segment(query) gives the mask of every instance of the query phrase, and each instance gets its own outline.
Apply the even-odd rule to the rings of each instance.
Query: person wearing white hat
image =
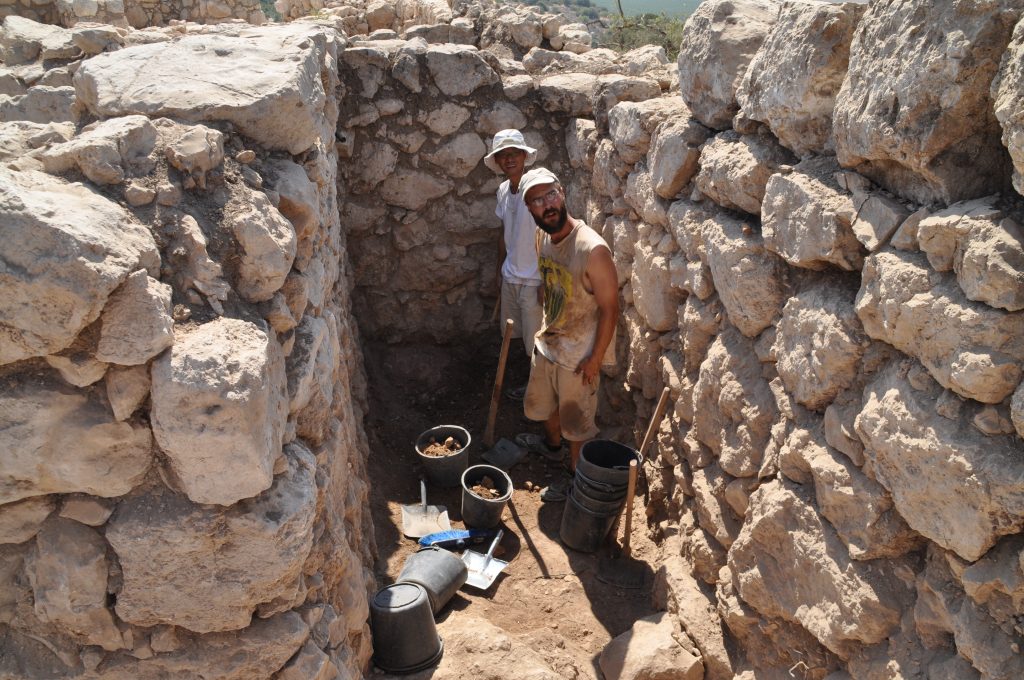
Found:
[[[544,167],[525,172],[520,181],[520,191],[538,229],[536,246],[543,285],[543,323],[535,338],[535,348],[524,403],[524,414],[531,420],[544,422],[544,436],[526,432],[517,436],[516,441],[530,450],[551,458],[561,454],[561,439],[569,440],[570,472],[574,472],[583,443],[599,434],[595,422],[600,368],[614,364],[615,329],[619,316],[618,279],[610,249],[602,237],[582,221],[568,215],[564,191],[556,175]],[[542,501],[565,500],[565,480],[541,490]]]
[[[533,219],[523,202],[519,184],[526,167],[535,163],[537,150],[527,145],[521,131],[508,129],[495,133],[491,151],[484,159],[485,165],[498,174],[504,174],[507,179],[498,187],[495,214],[502,220],[503,228],[499,243],[498,269],[495,280],[500,291],[500,320],[513,319],[513,338],[523,338],[527,357],[531,356],[534,348],[534,335],[540,327],[542,314],[540,295],[541,283],[534,240],[536,229]],[[527,389],[523,386],[507,389],[506,396],[521,401]]]

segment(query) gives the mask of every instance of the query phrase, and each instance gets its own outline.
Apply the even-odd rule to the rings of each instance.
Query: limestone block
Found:
[[[99,55],[84,62],[75,75],[75,90],[93,114],[104,117],[139,113],[152,117],[161,115],[187,121],[231,121],[238,130],[269,149],[281,149],[297,155],[312,146],[317,140],[333,134],[325,115],[327,100],[320,72],[326,50],[327,30],[305,21],[283,25],[247,28],[238,36],[219,33],[188,35],[175,40],[135,46]],[[195,54],[211,55],[200,59]]]
[[[269,300],[282,285],[291,268],[296,256],[297,239],[294,227],[270,202],[264,193],[252,191],[242,199],[230,202],[226,225],[231,229],[241,248],[241,252],[236,289],[243,298],[251,302]]]
[[[693,119],[680,117],[667,119],[656,127],[651,137],[648,159],[654,190],[661,198],[672,199],[685,187],[697,172],[701,146],[712,132]]]
[[[673,617],[666,612],[660,612],[637,620],[631,628],[614,639],[602,650],[599,660],[599,665],[604,677],[610,680],[639,680],[655,678],[672,678],[676,680],[703,680],[704,670],[699,653],[688,640],[686,646],[677,641],[677,632]]]
[[[152,460],[152,443],[149,428],[139,423],[121,423],[113,420],[108,406],[98,395],[71,388],[47,371],[38,373],[23,372],[3,379],[0,391],[0,446],[5,453],[5,463],[0,475],[0,503],[9,503],[23,498],[53,493],[83,492],[106,497],[124,495],[143,479]]]
[[[833,115],[837,158],[844,167],[853,167],[888,190],[921,203],[936,201],[949,203],[986,194],[1008,182],[1010,163],[1000,139],[1000,128],[994,114],[990,86],[998,68],[998,57],[1008,45],[1019,8],[1016,0],[994,0],[985,4],[933,3],[926,0],[903,0],[872,4],[865,13],[851,47],[848,74],[838,94]]]
[[[426,54],[427,67],[437,87],[447,96],[468,96],[480,88],[500,82],[500,78],[480,55],[474,46],[447,44],[445,45],[433,45],[428,48]]]
[[[60,26],[41,23],[16,15],[6,16],[0,29],[0,56],[6,65],[11,66],[32,62],[38,59],[72,59],[80,56],[81,52],[74,42],[71,31]]]
[[[100,526],[104,524],[114,510],[115,501],[80,495],[65,496],[59,516],[90,526]]]
[[[651,136],[659,125],[668,120],[685,120],[689,118],[689,111],[676,97],[660,97],[638,102],[627,101],[615,105],[608,110],[608,126],[609,134],[621,159],[628,164],[634,164],[646,155],[650,146]]]
[[[1021,380],[1024,355],[1024,318],[967,300],[953,276],[932,272],[920,254],[891,251],[883,251],[866,258],[856,309],[867,334],[919,359],[939,383],[965,397],[988,403],[998,403],[1011,394]]]
[[[521,129],[527,126],[527,118],[519,108],[509,102],[497,101],[488,109],[480,113],[476,125],[477,132],[485,135],[492,136],[499,131],[505,129]]]
[[[650,224],[664,226],[668,226],[667,202],[655,193],[651,176],[645,164],[639,162],[632,173],[628,176],[623,197],[628,205],[636,211],[640,218]]]
[[[737,90],[737,100],[745,117],[766,123],[782,145],[804,158],[832,151],[832,113],[836,97],[846,74],[853,35],[866,6],[851,2],[835,4],[788,1],[781,4],[778,18],[750,63]]]
[[[791,155],[769,136],[740,135],[732,130],[718,135],[705,145],[700,153],[700,170],[696,177],[696,186],[704,194],[723,207],[759,215],[766,185],[770,177],[778,171],[780,166],[794,160]]]
[[[342,62],[354,72],[360,83],[362,96],[368,99],[374,98],[383,82],[385,75],[385,70],[389,64],[389,58],[388,51],[372,44],[358,45],[344,50],[340,55]]]
[[[203,125],[187,126],[183,131],[167,144],[164,150],[167,159],[173,167],[196,178],[201,188],[205,187],[204,178],[206,173],[220,166],[224,159],[224,135],[219,131]]]
[[[97,531],[77,522],[61,518],[55,518],[46,522],[36,536],[34,548],[26,558],[26,570],[32,587],[35,613],[41,620],[51,623],[87,644],[98,645],[110,652],[124,647],[122,636],[116,625],[111,611],[106,608],[108,568],[106,556],[106,543]]]
[[[425,153],[421,154],[425,160],[446,171],[447,175],[453,178],[461,178],[465,177],[478,166],[483,157],[487,154],[488,148],[479,135],[473,132],[468,132],[459,135],[445,142],[432,153]]]
[[[854,190],[853,199],[856,215],[851,227],[855,236],[870,252],[874,252],[887,243],[906,218],[910,215],[910,211],[901,203],[880,193],[869,193]]]
[[[114,414],[115,420],[120,421],[126,420],[142,405],[149,393],[151,381],[148,367],[144,365],[125,367],[114,367],[106,373],[106,392],[108,401]]]
[[[565,145],[570,164],[574,168],[585,168],[589,170],[593,170],[598,139],[597,131],[594,122],[584,118],[573,118],[566,130]]]
[[[775,253],[794,266],[817,270],[833,265],[849,271],[859,270],[863,263],[863,250],[852,229],[852,223],[856,214],[851,198],[841,191],[833,176],[839,168],[833,157],[807,159],[796,165],[791,173],[772,175],[767,183],[761,209],[762,231],[766,248]]]
[[[663,332],[676,328],[678,301],[669,289],[669,278],[668,259],[643,243],[636,243],[631,279],[634,304],[648,326],[656,331]]]
[[[56,370],[66,382],[77,387],[85,387],[94,383],[103,378],[110,364],[97,360],[84,351],[75,351],[69,350],[63,355],[53,355],[45,357],[46,363]]]
[[[264,166],[273,176],[273,187],[279,197],[277,208],[292,224],[297,238],[296,262],[305,265],[312,255],[313,238],[321,224],[320,207],[316,184],[309,179],[303,167],[288,159],[275,159]]]
[[[47,148],[37,156],[42,160],[47,172],[56,173],[66,172],[77,166],[88,179],[98,184],[116,184],[124,181],[128,170],[144,162],[156,145],[157,137],[156,129],[145,116],[132,115],[104,121],[88,126],[78,135],[70,141]]]
[[[369,3],[366,8],[365,17],[368,27],[371,32],[380,29],[389,29],[394,27],[396,16],[394,4],[383,0],[376,0]]]
[[[536,85],[542,108],[549,113],[561,113],[571,117],[590,116],[593,111],[593,103],[599,89],[600,84],[597,76],[579,73],[549,75],[539,80]]]
[[[624,53],[621,57],[624,72],[628,75],[638,75],[664,68],[668,65],[668,58],[664,48],[656,45],[645,45]]]
[[[185,214],[169,222],[166,226],[170,243],[168,250],[171,254],[170,261],[172,265],[177,288],[183,291],[193,290],[204,295],[216,312],[220,302],[227,299],[228,293],[231,289],[223,277],[221,266],[209,257],[206,238],[196,219],[190,215]]]
[[[855,291],[846,286],[838,286],[822,280],[799,292],[787,301],[778,324],[773,350],[776,359],[776,369],[787,389],[799,403],[813,410],[823,410],[843,390],[852,384],[860,369],[860,359],[869,341],[854,310]]]
[[[746,523],[729,552],[729,566],[737,580],[739,596],[762,614],[800,624],[831,651],[845,659],[861,645],[881,642],[899,626],[902,606],[908,595],[890,573],[899,563],[849,561],[846,557],[846,550],[831,527],[825,522],[801,487],[779,479],[763,484],[752,496]]]
[[[295,347],[287,359],[287,374],[288,392],[290,396],[289,413],[296,413],[305,408],[313,396],[315,390],[330,392],[334,374],[338,367],[340,349],[332,342],[328,323],[322,318],[306,315],[296,330],[296,338]]]
[[[315,462],[313,455],[292,446],[287,471],[273,479],[273,485],[262,494],[230,508],[193,504],[183,496],[159,489],[123,500],[108,524],[106,536],[119,560],[123,574],[123,585],[115,608],[119,618],[139,626],[170,624],[201,633],[235,630],[249,626],[256,605],[271,601],[293,586],[311,549],[316,501]],[[234,575],[230,580],[219,576],[227,573]]]
[[[420,66],[415,56],[407,53],[397,55],[391,68],[391,73],[394,78],[412,92],[417,93],[422,92],[422,86],[420,83]]]
[[[968,299],[985,303],[990,306],[1013,311],[1024,309],[1024,235],[1019,224],[996,208],[993,199],[980,199],[956,204],[922,219],[918,226],[919,247],[927,256],[932,267],[938,271],[955,271],[959,285]]]
[[[92,56],[108,50],[112,51],[124,45],[124,39],[114,26],[98,24],[79,24],[71,28],[72,38],[75,44],[85,55]]]
[[[604,129],[607,125],[607,112],[621,102],[641,102],[659,98],[662,93],[661,87],[657,81],[646,77],[628,76],[617,73],[599,75],[599,89],[595,104],[594,116],[598,126]],[[670,99],[682,108],[676,97]]]
[[[0,505],[0,544],[18,544],[29,540],[35,536],[44,522],[56,508],[56,499],[51,496],[35,496],[12,503]]]
[[[590,51],[593,39],[585,24],[581,23],[565,24],[559,28],[557,36],[552,42],[553,47],[557,44],[561,45],[555,48],[578,54],[580,54]]]
[[[429,201],[442,197],[454,188],[453,183],[446,179],[437,177],[422,171],[400,168],[383,182],[380,186],[380,197],[389,204],[415,211],[421,210]]]
[[[1018,480],[1024,472],[1024,464],[1019,457],[1019,439],[1007,436],[985,436],[968,424],[974,407],[967,407],[953,420],[935,413],[935,403],[941,391],[926,376],[913,377],[916,367],[894,362],[866,387],[864,406],[855,423],[856,430],[865,445],[865,454],[874,476],[892,495],[896,508],[914,530],[967,560],[976,560],[1002,536],[1019,532],[1024,524],[1024,493]]]
[[[173,320],[171,316],[171,287],[148,276],[143,269],[129,276],[125,281],[110,297],[100,317],[102,326],[96,357],[102,361],[128,366],[143,364],[173,344]]]
[[[275,677],[278,680],[334,680],[339,677],[339,671],[331,660],[311,639],[300,650],[281,670]]]
[[[774,0],[711,0],[701,4],[688,19],[684,28],[678,60],[680,89],[684,100],[702,124],[717,130],[728,129],[737,110],[736,91],[750,62],[768,34],[778,15],[779,3]]]
[[[151,418],[157,440],[189,497],[196,502],[229,505],[264,491],[272,482],[273,463],[280,453],[288,402],[283,356],[277,341],[251,323],[234,319],[219,319],[179,333],[174,346],[154,362],[152,369],[152,397]]]
[[[0,95],[0,122],[9,121],[27,121],[42,124],[61,122],[77,123],[83,113],[81,103],[76,97],[74,88],[66,86],[49,87],[43,84],[31,88],[23,95],[11,97]]]
[[[705,467],[692,469],[692,488],[696,513],[700,527],[704,530],[722,546],[727,549],[732,545],[741,527],[742,523],[734,514],[726,499],[726,490],[732,478],[716,464]]]
[[[697,295],[689,295],[679,309],[679,320],[678,324],[685,369],[688,373],[697,372],[707,355],[707,351],[715,337],[719,333],[724,315],[721,303],[714,296],[703,302]]]
[[[42,124],[25,121],[12,121],[10,122],[0,122],[0,160],[12,160],[29,154],[29,152],[50,144],[58,144],[66,141],[74,135],[74,125],[70,123],[52,123]]]
[[[700,368],[698,380],[694,388],[694,403],[699,406],[694,412],[693,431],[696,437],[716,455],[723,470],[735,477],[750,477],[755,475],[760,467],[762,453],[767,445],[771,427],[776,417],[776,405],[767,381],[761,376],[761,367],[751,341],[731,327],[726,327],[713,342]]]
[[[450,102],[444,102],[440,107],[430,110],[421,110],[419,118],[436,136],[443,137],[449,135],[457,131],[462,125],[470,117],[471,113],[469,109]]]
[[[1024,192],[1024,134],[1024,126],[1024,107],[1021,100],[1021,93],[1024,89],[1024,71],[1021,67],[1019,56],[1024,48],[1024,27],[1018,22],[1014,29],[1009,43],[1002,57],[1001,64],[991,87],[991,95],[994,100],[994,113],[1002,129],[1002,142],[1009,152],[1013,165],[1013,184],[1018,193]]]
[[[627,383],[639,389],[645,398],[650,399],[656,398],[662,386],[659,365],[661,350],[658,341],[658,334],[646,328],[641,317],[635,308],[629,307],[624,315],[629,351],[625,374]]]
[[[360,145],[360,149],[354,160],[362,170],[351,184],[351,192],[359,194],[371,192],[385,179],[393,173],[398,162],[399,153],[393,146],[387,143],[366,141]]]
[[[770,325],[781,310],[785,300],[784,265],[779,257],[766,250],[759,235],[751,231],[750,227],[731,217],[720,213],[704,223],[703,236],[707,250],[706,258],[717,290],[731,321],[744,335],[753,338]]]
[[[505,96],[514,101],[521,98],[534,89],[535,85],[534,79],[527,75],[518,75],[502,76],[502,85]]]
[[[228,680],[251,680],[255,678],[268,678],[285,664],[303,645],[309,635],[309,628],[297,612],[289,611],[264,619],[254,617],[251,625],[241,630],[197,636],[192,644],[141,661],[124,654],[104,661],[103,676],[110,680],[135,680],[152,675],[156,677],[199,677],[204,674]]]
[[[598,143],[595,151],[592,190],[604,196],[614,199],[622,196],[624,181],[629,172],[629,166],[624,163],[616,152],[614,145],[609,139],[601,139]]]

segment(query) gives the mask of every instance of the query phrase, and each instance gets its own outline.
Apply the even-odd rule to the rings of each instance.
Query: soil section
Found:
[[[515,489],[501,519],[505,535],[494,556],[511,562],[494,586],[484,594],[459,591],[437,618],[441,636],[449,618],[470,615],[485,619],[543,656],[558,675],[567,678],[600,678],[597,660],[607,642],[630,628],[637,619],[652,613],[653,571],[647,573],[643,589],[619,589],[597,580],[598,566],[608,553],[584,554],[562,546],[558,535],[564,503],[547,504],[540,501],[539,488],[568,475],[563,465],[531,454],[509,471]],[[501,340],[486,335],[455,346],[400,346],[369,342],[364,345],[370,400],[367,428],[371,449],[369,470],[376,543],[379,551],[376,573],[379,587],[394,582],[406,558],[418,548],[416,541],[401,536],[401,506],[419,500],[419,480],[423,473],[413,444],[423,431],[440,424],[462,425],[472,434],[469,465],[480,463],[487,449],[479,439],[485,427]],[[502,396],[494,436],[512,439],[518,432],[541,432],[541,425],[524,419],[521,404]],[[632,546],[635,558],[653,563],[658,548],[648,539],[641,495],[634,506]],[[443,489],[428,482],[428,502],[447,506],[453,528],[462,528],[461,488]],[[511,361],[504,380],[505,388],[525,384],[529,368],[523,356]],[[600,436],[635,445],[632,432],[603,430]],[[403,677],[428,677],[456,660],[447,652],[439,669]],[[509,351],[524,353],[516,340]],[[472,548],[485,553],[486,544]]]

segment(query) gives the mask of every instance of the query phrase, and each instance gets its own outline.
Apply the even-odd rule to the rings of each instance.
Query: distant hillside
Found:
[[[702,0],[622,0],[622,9],[628,15],[651,13],[657,14],[664,13],[668,15],[685,17],[692,13]],[[614,13],[618,11],[615,0],[593,0],[593,4],[609,10]]]

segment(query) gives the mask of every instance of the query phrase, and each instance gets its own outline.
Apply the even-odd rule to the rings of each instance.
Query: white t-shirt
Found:
[[[498,188],[495,214],[502,220],[504,227],[504,238],[507,254],[501,269],[503,279],[510,283],[522,285],[541,285],[535,241],[536,224],[522,197],[522,192],[511,193],[509,180],[505,180]]]

